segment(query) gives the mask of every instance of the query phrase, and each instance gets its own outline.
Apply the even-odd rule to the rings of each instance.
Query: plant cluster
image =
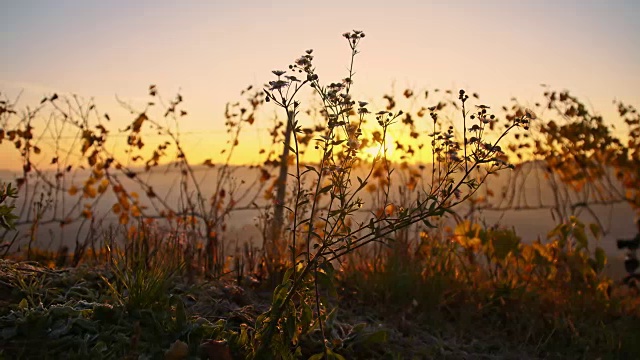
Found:
[[[326,307],[327,300],[322,299],[322,287],[331,289],[331,281],[335,276],[334,263],[357,250],[371,244],[392,242],[395,234],[419,222],[431,228],[435,227],[431,222],[472,196],[482,183],[484,177],[510,166],[498,143],[515,127],[528,127],[529,116],[517,117],[493,142],[483,139],[483,132],[496,118],[487,112],[488,106],[480,105],[477,112],[469,117],[477,123],[467,128],[467,112],[465,107],[469,98],[463,89],[458,92],[464,124],[462,141],[456,138],[452,125],[445,131],[435,131],[438,121],[437,108],[430,109],[434,128],[431,144],[434,158],[431,184],[420,189],[414,202],[405,207],[397,207],[389,198],[389,180],[384,190],[383,211],[362,223],[354,219],[354,214],[364,205],[360,193],[368,184],[379,161],[387,170],[387,180],[393,171],[384,150],[387,130],[402,116],[403,112],[380,111],[374,115],[380,130],[381,154],[374,159],[368,172],[364,178],[354,175],[365,119],[370,113],[366,102],[353,100],[350,93],[354,75],[354,59],[358,52],[358,46],[364,35],[360,30],[343,34],[351,48],[351,63],[348,76],[341,81],[323,85],[313,65],[312,50],[307,50],[305,54],[288,67],[291,71],[303,74],[304,81],[283,71],[273,71],[276,77],[265,90],[266,98],[272,101],[286,112],[293,144],[288,143],[289,136],[285,137],[284,147],[294,155],[294,170],[291,175],[294,181],[293,204],[290,208],[280,203],[276,204],[292,213],[292,221],[284,236],[278,238],[275,230],[272,241],[287,241],[291,262],[282,282],[275,290],[270,310],[257,319],[255,358],[262,358],[275,353],[285,358],[292,358],[301,351],[297,345],[300,337],[314,330],[319,330],[325,345],[318,357],[340,359],[325,327],[331,313]],[[319,165],[300,164],[298,137],[305,135],[297,120],[299,104],[296,97],[302,87],[308,83],[322,101],[326,125],[324,133],[317,138],[315,148],[321,153]],[[475,169],[481,174],[480,179],[470,178]],[[280,190],[287,184],[280,178]],[[283,153],[283,163],[288,151]],[[278,216],[275,225],[280,226]]]

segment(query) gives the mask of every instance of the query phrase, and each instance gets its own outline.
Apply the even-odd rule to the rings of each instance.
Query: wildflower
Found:
[[[365,115],[363,114],[368,114],[369,112],[366,108],[362,107],[361,106],[358,110],[358,114]]]
[[[295,64],[300,67],[305,68],[305,69],[311,66],[311,60],[314,58],[310,55],[306,55],[299,58],[295,61]]]
[[[356,150],[359,148],[359,144],[358,140],[354,137],[350,139],[349,139],[347,143],[347,144],[350,149]]]
[[[528,109],[526,109],[525,113],[528,118],[532,120],[533,120],[537,119],[537,115],[532,110]]]
[[[447,154],[449,158],[452,162],[460,162],[461,160],[456,151],[454,150],[449,150]]]
[[[279,80],[275,81],[271,81],[269,82],[270,88],[270,90],[278,90],[288,85],[289,83],[286,81],[282,80]]]

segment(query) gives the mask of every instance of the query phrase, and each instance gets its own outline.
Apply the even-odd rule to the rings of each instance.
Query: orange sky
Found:
[[[607,117],[613,114],[611,100],[618,99],[640,106],[640,5],[633,1],[497,1],[480,3],[476,1],[235,1],[231,2],[161,1],[14,1],[4,3],[0,21],[4,26],[0,39],[0,92],[11,100],[22,91],[19,105],[36,105],[43,96],[68,92],[95,98],[101,112],[110,112],[115,127],[123,128],[134,119],[120,108],[114,97],[138,103],[146,99],[148,84],[155,84],[167,98],[181,91],[189,114],[181,125],[187,148],[202,158],[215,157],[227,137],[222,133],[224,104],[238,98],[239,91],[250,84],[258,86],[272,79],[271,70],[284,68],[306,49],[313,48],[318,72],[328,82],[345,78],[350,50],[340,34],[354,28],[367,33],[356,61],[355,97],[369,101],[378,99],[392,88],[425,88],[466,89],[481,94],[483,103],[502,106],[513,96],[532,102],[540,99],[540,82],[557,89],[568,89]],[[258,147],[269,142],[254,131],[242,143],[237,158],[253,159]],[[5,142],[0,147],[0,168],[16,168],[16,153],[12,145]]]

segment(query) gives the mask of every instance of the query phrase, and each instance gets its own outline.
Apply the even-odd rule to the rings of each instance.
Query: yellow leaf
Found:
[[[27,308],[28,308],[28,303],[26,299],[24,298],[19,302],[18,307],[19,309],[23,310]]]
[[[95,198],[97,195],[97,190],[92,186],[85,186],[83,190],[84,196],[88,198]]]
[[[387,216],[388,216],[392,215],[395,210],[395,205],[393,204],[388,204],[385,208],[385,212]]]
[[[131,207],[131,215],[135,217],[137,217],[141,216],[141,212],[137,205],[135,205]]]

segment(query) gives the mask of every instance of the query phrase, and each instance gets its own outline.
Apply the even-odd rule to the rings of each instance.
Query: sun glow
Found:
[[[371,160],[378,156],[382,157],[386,155],[387,158],[391,158],[393,154],[395,146],[395,141],[391,135],[386,134],[386,138],[384,143],[375,142],[375,143],[360,150],[365,160]]]

